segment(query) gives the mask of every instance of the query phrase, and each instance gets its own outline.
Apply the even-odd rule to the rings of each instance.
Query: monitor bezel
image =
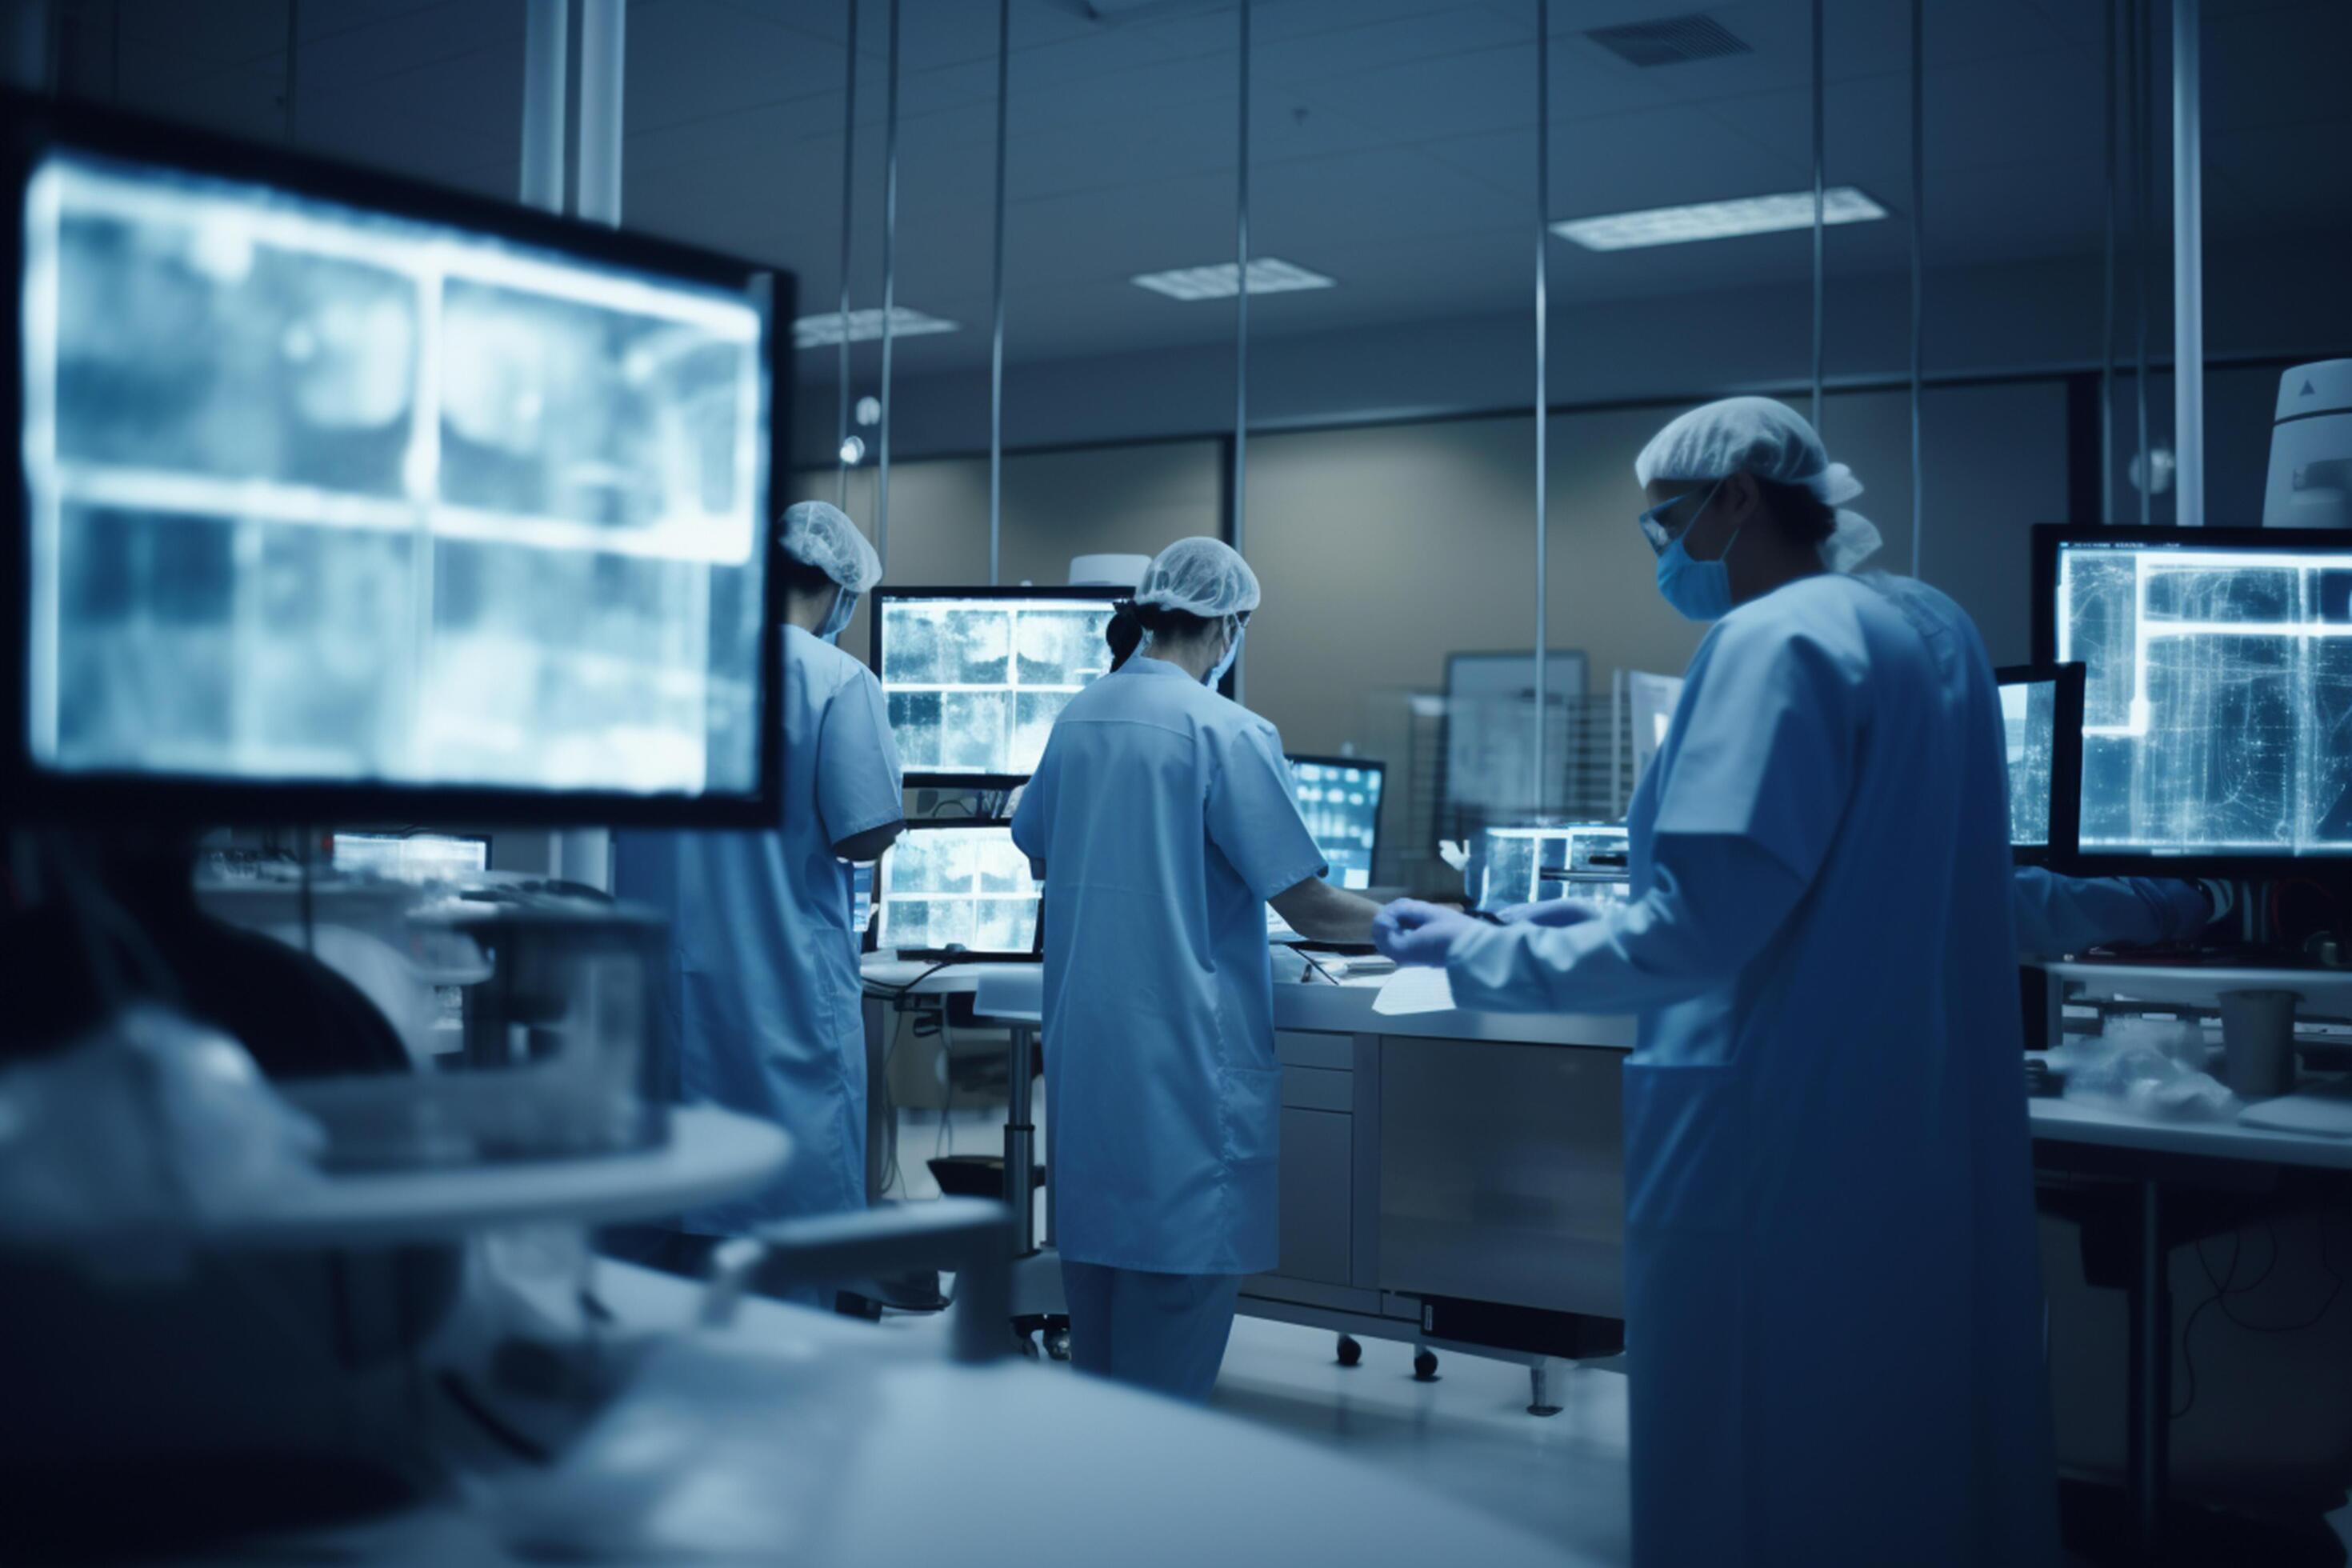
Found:
[[[20,443],[12,442],[1,487],[9,540],[0,554],[0,807],[11,821],[175,826],[389,819],[431,826],[493,821],[523,825],[760,829],[778,823],[782,792],[782,645],[777,573],[763,572],[757,781],[749,794],[703,796],[318,779],[278,783],[144,771],[54,772],[36,763],[26,732],[26,689],[30,584],[29,500]],[[788,323],[795,309],[796,278],[782,268],[312,155],[103,109],[0,91],[0,184],[16,215],[0,223],[0,276],[22,277],[24,193],[42,157],[64,150],[139,163],[193,176],[257,184],[360,210],[471,231],[596,264],[625,267],[746,292],[762,315],[760,357],[767,372],[766,443],[754,484],[755,549],[766,559],[772,549],[778,455],[789,452],[793,374]],[[21,309],[0,306],[0,428],[22,428],[23,394]]]
[[[2311,531],[2257,528],[2099,525],[2041,523],[2032,530],[2032,632],[2035,663],[2047,666],[2056,663],[2055,595],[2060,552],[2068,544],[2089,543],[2154,546],[2179,545],[2308,552],[2315,540]],[[2259,879],[2284,876],[2352,878],[2352,854],[2335,856],[2174,854],[2085,848],[2080,845],[2078,821],[2076,849],[2060,868],[2072,875]],[[2352,557],[2352,535],[2344,543],[2348,557]]]
[[[1387,807],[1388,795],[1386,784],[1387,765],[1384,761],[1363,758],[1291,752],[1286,754],[1286,764],[1295,770],[1298,764],[1307,764],[1325,767],[1342,767],[1370,771],[1381,775],[1380,803],[1374,813],[1372,844],[1370,850],[1375,873],[1383,833],[1382,824]],[[1329,867],[1327,860],[1326,874],[1328,878]]]
[[[879,937],[884,900],[881,865],[898,846],[896,840],[877,862],[868,921],[860,937],[860,952],[867,956],[890,956],[908,961],[944,963],[1042,963],[1045,912],[1043,882],[1039,882],[1037,916],[1033,924],[1033,940],[1029,952],[1018,953],[998,950],[951,950],[944,948],[882,948]],[[1001,828],[1010,835],[1011,823],[998,818],[929,818],[907,822],[900,842],[908,834],[954,829]]]
[[[2083,740],[2082,726],[2086,666],[2078,661],[2064,664],[2032,664],[2001,667],[1994,670],[1997,686],[2047,683],[2054,685],[2053,746],[2048,843],[2042,846],[2010,846],[2015,865],[2070,870],[2077,862]]]
[[[1119,604],[1132,598],[1132,590],[1119,590],[1114,585],[1056,585],[1045,586],[908,586],[891,585],[874,589],[868,607],[869,667],[883,687],[886,701],[891,689],[883,673],[884,610],[887,604],[920,599],[1036,599]],[[902,771],[903,786],[956,792],[1006,790],[1026,784],[1032,775],[1026,773],[976,773],[918,769]]]

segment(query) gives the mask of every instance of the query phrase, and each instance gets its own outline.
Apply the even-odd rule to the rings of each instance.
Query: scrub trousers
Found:
[[[1064,1260],[1061,1268],[1071,1327],[1071,1361],[1077,1370],[1199,1404],[1206,1402],[1216,1380],[1236,1310],[1240,1275],[1180,1275],[1110,1268]]]

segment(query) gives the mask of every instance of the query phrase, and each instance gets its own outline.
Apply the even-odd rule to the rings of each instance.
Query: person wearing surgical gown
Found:
[[[2055,1492],[2024,1092],[2003,735],[1996,683],[1974,626],[1947,596],[1916,581],[1854,570],[1876,545],[1875,530],[1843,505],[1862,488],[1800,416],[1775,402],[1748,397],[1701,407],[1667,425],[1636,461],[1662,594],[1690,618],[1715,622],[1690,664],[1676,715],[1629,809],[1633,897],[1622,908],[1536,904],[1499,927],[1422,903],[1384,910],[1375,938],[1400,963],[1444,964],[1458,1005],[1475,1009],[1638,1014],[1638,1047],[1624,1067],[1625,1268],[1634,1561],[1642,1565],[2040,1564],[2055,1552]]]

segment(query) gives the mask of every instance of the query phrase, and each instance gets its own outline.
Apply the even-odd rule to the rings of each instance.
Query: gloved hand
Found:
[[[1558,899],[1507,907],[1496,912],[1498,919],[1507,924],[1526,924],[1541,927],[1563,928],[1580,924],[1599,917],[1602,911],[1599,906],[1571,899]]]
[[[1376,949],[1402,966],[1444,966],[1457,941],[1481,928],[1482,922],[1454,909],[1402,899],[1385,907],[1373,921],[1372,938]]]

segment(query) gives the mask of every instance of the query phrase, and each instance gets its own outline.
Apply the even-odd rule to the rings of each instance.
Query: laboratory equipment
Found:
[[[1361,890],[1371,886],[1378,843],[1385,763],[1351,758],[1293,755],[1288,758],[1299,810],[1328,866],[1325,880],[1348,889]]]
[[[485,837],[350,832],[338,831],[331,836],[330,861],[337,870],[366,872],[393,880],[419,883],[453,880],[488,869],[490,841]]]
[[[790,384],[772,372],[772,320],[790,308],[790,276],[649,237],[96,111],[11,102],[1,172],[20,305],[4,318],[23,437],[14,447],[22,531],[10,549],[0,782],[54,815],[152,815],[164,801],[183,820],[549,819],[746,826],[774,820],[778,724],[766,553],[769,449]]]
[[[877,878],[875,902],[879,914],[869,939],[872,951],[988,960],[1025,960],[1036,955],[1039,891],[1026,858],[1013,844],[1009,826],[1000,824],[944,826],[915,822],[885,855]]]
[[[2338,359],[2294,366],[2283,374],[2275,413],[2263,522],[2268,528],[2338,529],[2352,527],[2352,359]]]
[[[1444,797],[1448,821],[1454,829],[1470,830],[1494,822],[1560,814],[1566,801],[1574,758],[1575,712],[1585,694],[1589,661],[1581,650],[1553,650],[1546,656],[1543,724],[1545,768],[1539,800],[1536,782],[1535,660],[1530,653],[1454,653],[1447,659]]]
[[[2352,855],[2352,537],[2299,530],[2081,528],[2042,524],[2034,531],[2036,645],[2041,658],[2078,661],[2086,666],[2077,865],[2082,873],[2262,876]]]
[[[1509,906],[1568,898],[1606,905],[1625,903],[1630,889],[1629,832],[1623,824],[1565,824],[1486,829],[1481,844],[1482,876],[1475,908],[1494,911]]]
[[[2004,730],[2013,857],[2019,864],[2064,864],[2074,853],[2080,789],[2084,667],[2078,664],[2006,667],[1996,671]]]
[[[908,787],[1010,788],[1034,773],[1054,722],[1073,696],[1109,669],[1105,632],[1122,592],[1100,587],[885,588],[873,595],[872,664],[885,687],[891,729]]]

